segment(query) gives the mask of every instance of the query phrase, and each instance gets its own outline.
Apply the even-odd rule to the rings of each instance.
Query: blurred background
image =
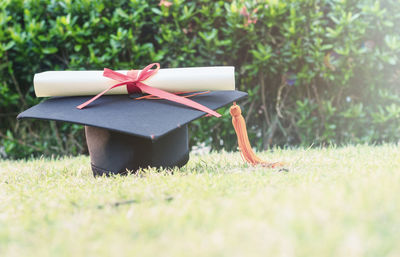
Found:
[[[400,0],[309,0],[223,1],[201,0],[192,1],[174,0],[89,1],[85,0],[0,0],[0,158],[23,158],[33,156],[69,155],[86,154],[83,126],[45,121],[16,121],[17,114],[43,100],[35,97],[32,80],[35,73],[50,70],[101,70],[105,67],[113,69],[128,69],[141,68],[153,62],[160,62],[162,67],[181,67],[227,65],[235,66],[237,89],[248,92],[249,98],[240,103],[247,123],[251,144],[259,150],[267,149],[271,146],[302,146],[334,144],[398,142],[400,133]],[[190,124],[191,146],[208,146],[214,149],[236,150],[236,138],[231,122],[228,108],[224,108],[222,118],[203,118]]]

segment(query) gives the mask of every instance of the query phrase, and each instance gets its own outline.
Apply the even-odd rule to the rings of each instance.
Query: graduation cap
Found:
[[[181,167],[187,163],[189,159],[188,132],[188,123],[204,116],[205,111],[216,116],[215,110],[246,97],[247,93],[233,90],[209,92],[205,94],[195,94],[189,100],[148,86],[142,83],[137,72],[130,76],[133,80],[106,69],[113,79],[118,80],[122,83],[113,85],[95,97],[85,96],[53,97],[19,114],[17,118],[22,119],[30,118],[68,122],[78,124],[85,125],[85,132],[92,168],[94,175],[124,174],[130,171],[135,171],[140,168],[153,167],[161,167],[166,168]],[[236,106],[231,112],[236,131],[238,135],[239,147],[248,150],[242,151],[242,156],[251,163],[259,160],[249,158],[245,151],[252,153],[245,129],[244,121]],[[127,85],[128,95],[102,95],[116,86]],[[157,100],[151,99],[139,99],[138,89],[162,98]],[[158,71],[150,69],[148,65],[141,73],[144,77],[146,69],[150,74]],[[239,135],[244,133],[239,131],[244,126],[245,137]],[[240,126],[235,125],[235,119],[237,124],[243,124]]]
[[[163,99],[157,100],[146,99],[136,100],[124,95],[108,95],[102,97],[83,110],[78,109],[75,107],[92,97],[53,97],[19,114],[18,119],[30,118],[68,122],[85,125],[85,133],[93,171],[95,175],[115,173],[124,173],[128,170],[135,171],[140,168],[153,167],[161,167],[168,168],[176,166],[180,167],[186,164],[189,158],[188,135],[187,123],[204,116],[204,112]],[[214,110],[241,99],[248,94],[238,91],[215,91],[207,94],[195,96],[191,99]]]

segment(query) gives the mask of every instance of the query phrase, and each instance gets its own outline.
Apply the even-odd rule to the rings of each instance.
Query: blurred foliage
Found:
[[[398,140],[400,132],[400,2],[396,0],[317,0],[217,1],[207,0],[187,1],[179,0],[161,1],[133,0],[129,1],[83,0],[0,0],[0,156],[12,158],[40,155],[86,153],[85,141],[81,126],[63,123],[36,121],[16,122],[15,117],[20,112],[42,100],[35,98],[32,82],[33,74],[47,70],[119,69],[141,68],[152,62],[160,62],[162,67],[178,67],[228,65],[236,66],[237,89],[249,92],[249,98],[241,103],[253,145],[262,150],[272,145],[295,145],[357,143],[377,143]],[[229,114],[229,109],[225,107],[223,119],[204,118],[191,124],[191,146],[204,141],[215,149],[225,148],[230,151],[236,147],[236,141]]]

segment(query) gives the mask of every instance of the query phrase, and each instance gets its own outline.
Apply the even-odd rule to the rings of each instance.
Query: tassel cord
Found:
[[[232,117],[232,123],[234,127],[237,136],[238,144],[241,155],[244,160],[254,166],[257,165],[261,165],[265,167],[273,168],[283,166],[283,163],[277,162],[272,163],[264,161],[257,156],[252,149],[248,136],[245,121],[241,114],[241,110],[239,106],[234,103],[230,109],[230,113]]]

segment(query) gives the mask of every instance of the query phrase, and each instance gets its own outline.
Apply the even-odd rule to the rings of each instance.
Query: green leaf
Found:
[[[160,9],[156,8],[151,8],[151,11],[156,14],[161,16],[162,15],[162,11]]]
[[[8,50],[15,46],[15,42],[11,41],[9,42],[4,46],[3,45],[3,50],[5,51],[9,51]]]
[[[57,47],[46,47],[48,48],[43,48],[42,50],[44,54],[53,54],[57,52],[58,51]]]

